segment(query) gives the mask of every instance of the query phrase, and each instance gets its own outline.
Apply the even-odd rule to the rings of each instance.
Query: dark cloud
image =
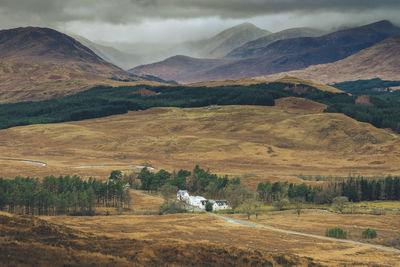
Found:
[[[168,31],[175,33],[180,31],[188,36],[187,39],[195,39],[197,34],[204,35],[208,32],[214,33],[222,29],[245,21],[249,21],[267,29],[274,31],[289,27],[309,26],[324,27],[338,26],[342,24],[358,25],[383,19],[388,19],[400,25],[400,0],[94,0],[0,0],[0,29],[31,25],[52,27],[60,30],[73,31],[79,34],[84,34],[89,38],[121,40],[129,39],[129,34],[138,39],[147,38],[149,31],[153,34],[159,29],[164,32],[159,37],[168,36]],[[126,35],[123,39],[120,35]]]
[[[264,15],[282,13],[305,13],[312,14],[316,12],[343,12],[347,13],[376,11],[378,9],[400,9],[400,0],[394,0],[249,0],[245,1],[241,0],[112,0],[29,0],[1,0],[0,9],[3,15],[18,16],[21,23],[32,21],[46,23],[50,25],[74,20],[85,21],[96,20],[113,24],[137,22],[145,19],[164,18],[179,18],[210,17],[214,16],[222,18],[245,18]],[[17,24],[18,21],[8,22]],[[4,16],[2,20],[4,24]]]

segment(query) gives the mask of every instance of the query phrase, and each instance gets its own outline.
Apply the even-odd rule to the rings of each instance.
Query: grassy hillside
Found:
[[[379,128],[390,128],[396,131],[400,131],[400,108],[398,104],[390,100],[387,101],[370,97],[371,106],[360,105],[357,101],[357,96],[348,95],[343,93],[334,93],[329,91],[342,92],[327,86],[323,91],[318,90],[313,83],[288,77],[280,81],[260,84],[221,86],[210,87],[206,86],[199,87],[193,86],[153,86],[143,85],[119,87],[97,87],[71,96],[43,101],[0,105],[0,128],[7,128],[15,126],[43,123],[49,123],[81,120],[125,113],[130,110],[143,110],[154,107],[202,107],[212,105],[259,105],[270,106],[274,105],[275,100],[283,97],[294,96],[308,99],[328,105],[327,112],[343,113],[360,121],[370,123]]]
[[[276,106],[217,106],[194,108],[153,108],[143,111],[128,112],[127,114],[74,122],[16,127],[0,131],[0,164],[3,178],[13,178],[18,175],[25,176],[43,177],[47,175],[69,175],[77,174],[83,177],[107,178],[113,169],[135,169],[137,165],[153,167],[170,171],[177,169],[191,169],[197,164],[204,168],[210,168],[214,173],[234,175],[243,175],[245,184],[257,184],[260,180],[267,179],[279,180],[278,176],[299,174],[316,175],[347,175],[351,173],[361,173],[367,175],[399,174],[399,137],[387,130],[375,128],[369,124],[361,123],[341,114],[318,113],[324,106],[302,99],[287,99],[283,98],[276,101]],[[47,162],[47,167],[18,161],[23,159]],[[284,177],[291,182],[302,181],[298,178]]]
[[[117,266],[225,266],[236,264],[254,266],[276,265],[282,262],[292,265],[304,265],[311,264],[319,266],[313,259],[292,255],[275,253],[262,251],[257,248],[247,248],[243,245],[237,246],[227,245],[219,241],[211,242],[204,238],[201,242],[197,240],[186,241],[165,228],[169,223],[154,217],[150,217],[153,222],[147,221],[145,217],[124,217],[121,221],[121,216],[114,216],[115,219],[120,217],[119,223],[124,223],[119,227],[112,226],[113,230],[99,233],[66,227],[64,223],[51,223],[42,219],[14,216],[4,213],[0,213],[0,229],[3,237],[0,242],[0,260],[3,266],[88,266],[92,265]],[[217,223],[202,215],[201,221],[192,222],[188,216],[182,216],[177,218],[165,217],[176,226],[180,224],[178,219],[189,220],[189,224],[193,224],[195,229],[199,227],[201,222],[207,224],[211,222],[213,226],[207,228],[216,233]],[[142,238],[139,233],[133,237],[129,232],[140,225],[140,230],[134,232],[140,232],[145,235],[150,229],[154,233],[164,233],[171,237],[176,237],[173,243],[166,237],[150,238]],[[123,234],[118,237],[113,235],[116,228]],[[111,222],[110,217],[103,217],[107,222]],[[126,224],[126,219],[136,223]],[[154,221],[162,222],[154,227]],[[109,226],[105,223],[96,226]],[[224,236],[230,236],[228,231]]]

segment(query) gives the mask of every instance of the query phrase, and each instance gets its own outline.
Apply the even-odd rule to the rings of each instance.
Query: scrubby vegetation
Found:
[[[362,238],[367,239],[372,239],[377,237],[377,235],[376,230],[368,228],[362,232]]]
[[[273,106],[275,99],[291,96],[302,97],[328,105],[326,112],[336,112],[343,113],[362,122],[368,122],[377,127],[399,130],[400,114],[400,107],[397,102],[390,98],[385,99],[371,96],[370,100],[373,105],[367,106],[355,104],[358,95],[339,94],[320,90],[308,85],[275,82],[266,84],[207,87],[167,86],[153,86],[145,85],[118,87],[96,87],[71,96],[36,102],[26,102],[0,105],[0,129],[23,125],[72,121],[102,117],[110,115],[125,113],[130,110],[143,110],[153,107],[202,107],[210,105],[258,105]]]
[[[87,181],[82,180],[79,176],[61,176],[57,178],[53,176],[49,176],[44,178],[41,182],[38,178],[25,178],[17,177],[12,180],[5,180],[0,178],[0,209],[7,208],[8,212],[20,214],[33,215],[58,215],[62,214],[77,215],[94,215],[94,211],[95,207],[129,207],[129,193],[126,189],[125,182],[115,179],[110,179],[106,182],[102,182],[91,178]]]
[[[340,228],[337,227],[335,228],[326,229],[325,236],[330,237],[345,239],[347,238],[347,232]]]

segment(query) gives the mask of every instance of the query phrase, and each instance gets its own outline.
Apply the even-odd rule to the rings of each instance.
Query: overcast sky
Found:
[[[39,26],[52,28],[81,35],[91,40],[109,42],[130,42],[134,43],[194,40],[213,35],[226,28],[244,22],[250,22],[260,27],[274,32],[292,27],[301,27],[305,26],[318,27],[327,29],[344,25],[360,25],[384,19],[390,20],[400,26],[400,0],[0,0],[0,28],[5,29],[23,26]]]

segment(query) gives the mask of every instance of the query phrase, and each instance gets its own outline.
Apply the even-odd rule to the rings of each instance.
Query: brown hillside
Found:
[[[75,122],[17,127],[0,131],[0,166],[3,177],[10,178],[17,175],[42,177],[46,175],[75,174],[104,178],[114,169],[133,169],[137,165],[150,166],[171,171],[178,168],[191,169],[197,164],[214,172],[225,174],[268,177],[273,175],[318,174],[347,175],[351,173],[376,174],[400,174],[398,163],[400,159],[400,141],[398,136],[389,131],[376,128],[368,124],[358,122],[341,114],[314,113],[323,106],[307,101],[300,100],[295,104],[288,104],[289,100],[279,100],[277,107],[245,106],[217,106],[187,109],[171,108],[157,108],[104,118]],[[49,163],[45,167],[18,161],[29,160]],[[84,165],[101,165],[96,167],[72,168]]]
[[[81,216],[25,217],[0,212],[0,261],[3,266],[141,266],[303,266],[398,266],[398,253],[382,251],[353,244],[347,244],[279,233],[262,229],[231,224],[206,214],[186,214],[142,216],[99,216],[85,217]],[[295,225],[312,216],[320,217],[317,225],[320,227],[321,214],[314,213],[300,216],[288,215]],[[329,215],[329,224],[334,219],[344,219],[336,215]],[[373,216],[369,216],[368,220],[373,220],[374,225],[380,220]],[[273,223],[277,225],[277,218],[273,215]],[[357,220],[357,224],[366,225],[361,220]],[[393,226],[397,224],[391,222],[384,225]],[[257,223],[265,223],[265,217],[262,221]]]
[[[327,91],[336,93],[340,93],[344,92],[340,90],[331,86],[315,82],[308,80],[301,79],[294,77],[290,77],[288,76],[286,77],[275,80],[271,80],[267,81],[263,78],[255,77],[257,78],[247,78],[235,80],[213,81],[200,82],[196,83],[188,84],[190,86],[205,86],[209,87],[218,86],[244,85],[249,85],[274,82],[279,82],[292,84],[296,86],[302,84],[311,86],[321,91]]]
[[[115,82],[109,80],[110,78],[143,81],[140,77],[136,77],[109,63],[100,58],[89,49],[70,37],[54,30],[46,28],[27,27],[0,31],[0,103],[5,102],[12,102],[32,100],[38,100],[67,95],[75,92],[84,90],[96,84],[112,84]]]
[[[128,71],[132,73],[138,75],[152,75],[168,80],[173,80],[179,82],[183,82],[192,81],[191,76],[196,74],[196,73],[211,69],[215,67],[232,61],[233,60],[227,59],[203,59],[190,57],[186,56],[178,55],[169,58],[163,61],[151,64],[144,65],[138,66]]]
[[[251,249],[241,246],[224,245],[220,243],[200,242],[196,241],[186,242],[179,240],[169,241],[166,237],[150,240],[133,238],[126,235],[119,238],[75,230],[64,226],[64,222],[60,224],[49,223],[41,219],[16,216],[0,212],[0,232],[2,237],[0,241],[0,262],[5,266],[87,266],[91,265],[100,266],[220,266],[230,266],[238,264],[242,266],[276,266],[282,264],[294,266],[306,266],[310,264],[314,266],[323,266],[308,258],[285,254],[274,253]],[[138,220],[134,217],[130,217],[133,222]],[[147,231],[141,227],[142,232]],[[154,232],[160,230],[155,228]]]
[[[275,75],[263,76],[262,78],[269,80],[274,79],[288,75],[324,83],[333,83],[345,81],[350,81],[364,79],[380,78],[386,80],[400,80],[400,35],[393,36],[372,47],[363,50],[345,59],[332,63],[312,66],[303,70],[292,71]]]
[[[304,110],[305,112],[314,113],[322,113],[327,107],[327,105],[322,104],[306,99],[302,98],[290,97],[284,97],[286,98],[281,98],[276,100],[275,102],[275,106],[283,110]]]
[[[143,84],[161,85],[161,83],[145,81],[140,79],[138,81],[124,82],[107,79],[88,72],[84,72],[74,67],[58,65],[26,63],[13,62],[0,59],[0,103],[27,101],[34,101],[69,95],[85,90],[98,85],[117,86],[121,86]]]

